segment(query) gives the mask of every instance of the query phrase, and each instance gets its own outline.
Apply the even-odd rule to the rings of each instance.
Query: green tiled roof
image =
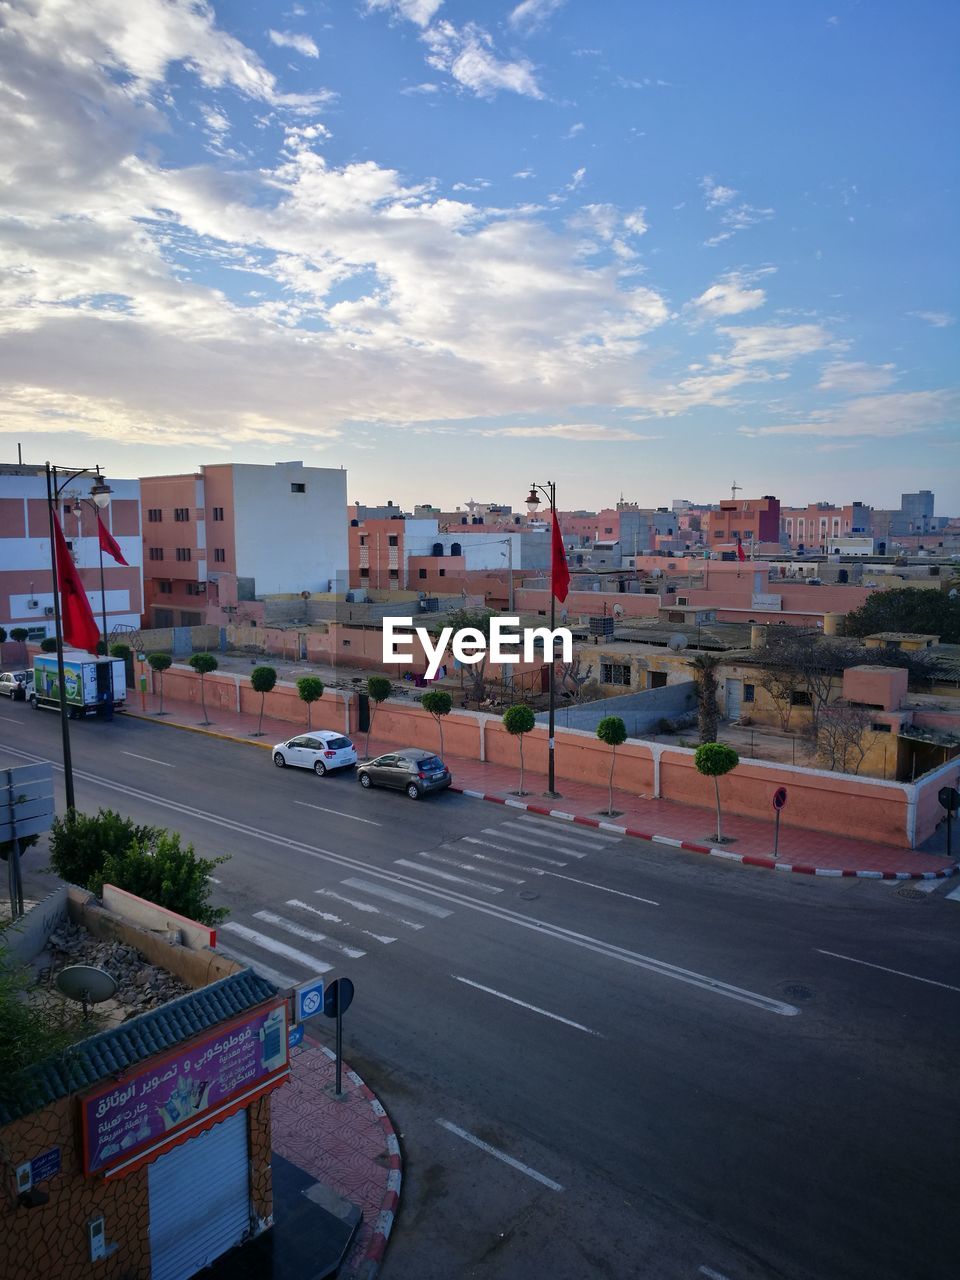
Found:
[[[0,1082],[0,1127],[72,1093],[89,1088],[108,1077],[178,1045],[196,1035],[277,995],[278,988],[251,969],[247,969],[144,1013],[115,1028],[100,1033],[69,1048],[64,1054],[29,1067],[9,1082]]]

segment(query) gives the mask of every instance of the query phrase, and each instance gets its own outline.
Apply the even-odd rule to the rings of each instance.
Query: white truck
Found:
[[[104,656],[96,657],[81,651],[65,651],[63,657],[66,704],[70,718],[81,718],[91,713],[101,715],[108,714],[114,709],[123,707],[126,696],[126,671],[123,659]],[[30,700],[35,709],[42,707],[59,707],[60,699],[57,654],[38,654],[33,661],[33,689]]]

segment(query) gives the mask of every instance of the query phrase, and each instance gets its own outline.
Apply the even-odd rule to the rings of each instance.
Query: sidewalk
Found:
[[[715,825],[715,810],[637,796],[614,789],[615,818],[606,818],[607,788],[560,778],[557,785],[561,798],[546,800],[546,776],[526,769],[524,782],[526,797],[515,797],[520,769],[444,754],[454,778],[454,789],[475,797],[593,826],[601,826],[661,844],[780,872],[890,879],[929,878],[954,874],[956,861],[939,852],[918,852],[894,846],[862,842],[791,827],[788,808],[781,822],[778,860],[772,859],[773,819],[768,822],[725,814],[722,833],[730,840],[721,849],[709,845],[709,834]],[[148,693],[145,714],[139,707],[139,695],[132,695],[126,715],[143,716],[152,722],[246,742],[264,748],[306,731],[306,727],[264,718],[261,736],[256,738],[257,716],[209,708],[210,724],[203,727],[201,710],[196,704],[164,700],[164,718],[154,718],[159,699]],[[396,748],[397,744],[371,739],[371,756]],[[364,752],[364,735],[357,734],[358,751]]]

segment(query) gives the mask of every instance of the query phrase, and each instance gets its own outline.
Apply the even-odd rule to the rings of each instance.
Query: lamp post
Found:
[[[45,467],[54,609],[54,614],[63,763],[67,811],[75,809],[75,799],[68,715],[65,693],[65,675],[59,577],[56,558],[55,507],[64,488],[82,475],[91,475],[95,478],[90,495],[98,509],[109,504],[111,490],[102,479],[99,467],[69,469],[65,479],[59,480],[57,467],[47,462]],[[102,583],[102,556],[101,552],[101,587]]]
[[[532,516],[541,503],[538,494],[542,494],[548,499],[551,518],[550,626],[551,633],[555,630],[556,618],[556,598],[553,592],[555,577],[555,557],[553,535],[553,521],[556,515],[555,482],[549,480],[545,486],[533,483],[526,501],[527,510]],[[551,650],[548,671],[548,785],[546,795],[550,798],[556,798],[558,794],[555,789],[555,648],[551,634]]]

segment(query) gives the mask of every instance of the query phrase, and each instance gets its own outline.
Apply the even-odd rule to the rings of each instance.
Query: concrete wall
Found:
[[[43,950],[50,935],[68,916],[68,890],[66,885],[61,885],[25,913],[20,920],[10,925],[3,934],[3,943],[16,963],[23,965],[28,963]]]
[[[631,737],[637,737],[653,728],[661,719],[675,719],[696,709],[695,686],[693,680],[579,705],[564,705],[556,711],[556,725],[563,727],[595,731],[600,720],[606,716],[621,716]],[[538,724],[548,724],[547,712],[536,716]]]

